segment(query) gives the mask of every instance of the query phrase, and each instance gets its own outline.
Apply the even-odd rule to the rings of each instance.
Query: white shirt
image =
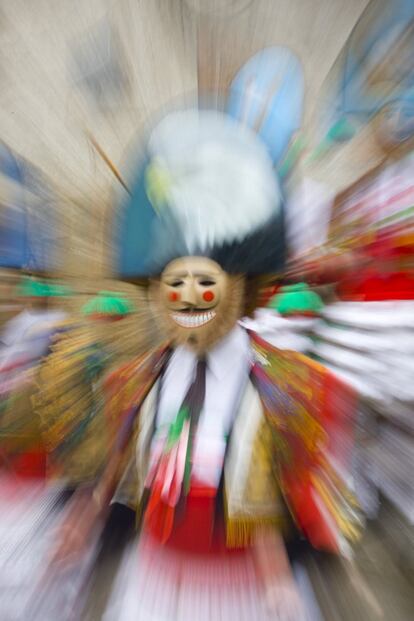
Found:
[[[31,335],[34,329],[38,326],[42,327],[42,323],[50,324],[61,321],[67,317],[65,313],[59,311],[47,310],[25,309],[6,324],[0,338],[0,341],[6,346],[10,346],[19,343],[25,342]],[[45,329],[46,332],[48,326]]]
[[[226,438],[230,431],[249,376],[251,361],[251,349],[248,335],[238,324],[207,356],[206,385],[205,401],[198,424],[194,448],[192,478],[198,482],[216,487],[219,483],[226,446]],[[156,424],[157,429],[156,438],[164,438],[170,425],[175,419],[188,389],[195,377],[197,358],[195,353],[184,347],[178,347],[173,353],[163,378]]]
[[[46,310],[25,309],[18,315],[7,323],[0,337],[0,366],[10,364],[14,359],[25,358],[32,360],[43,355],[48,344],[50,335],[53,331],[54,324],[59,322],[66,318],[66,314],[60,311]]]
[[[290,350],[306,353],[311,351],[314,342],[306,335],[315,327],[317,319],[305,317],[297,318],[287,318],[283,317],[273,310],[266,308],[261,308],[256,310],[254,319],[245,318],[241,321],[241,325],[257,333],[266,341],[279,349]]]

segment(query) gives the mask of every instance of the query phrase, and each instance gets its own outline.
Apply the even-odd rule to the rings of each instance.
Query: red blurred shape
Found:
[[[12,460],[11,466],[12,464],[13,473],[19,477],[35,479],[44,479],[46,475],[46,453],[42,451],[31,451],[20,455]]]

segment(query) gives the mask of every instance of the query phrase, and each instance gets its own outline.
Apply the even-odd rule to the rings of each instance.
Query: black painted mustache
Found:
[[[187,313],[185,312],[192,313],[198,313],[196,312],[204,313],[207,311],[214,310],[215,307],[202,308],[196,307],[183,307],[185,308],[178,309],[177,308],[175,312],[180,312]]]

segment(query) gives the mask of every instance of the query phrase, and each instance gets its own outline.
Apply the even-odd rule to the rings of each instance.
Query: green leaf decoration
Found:
[[[31,277],[25,276],[21,280],[16,289],[17,295],[24,297],[47,297],[49,294],[49,289],[47,285],[43,282]]]
[[[282,315],[301,314],[301,313],[314,314],[318,314],[323,307],[323,303],[319,295],[309,289],[307,283],[300,283],[284,287],[269,301],[268,306]]]
[[[94,315],[92,314],[111,316],[124,316],[134,312],[135,308],[134,305],[124,294],[115,292],[101,291],[93,298],[82,307],[81,312],[85,315]]]
[[[32,277],[24,276],[17,287],[16,290],[17,295],[24,297],[64,297],[72,294],[72,291],[64,285],[50,282],[48,283]]]
[[[65,285],[60,284],[56,283],[52,283],[52,284],[47,285],[49,290],[49,296],[52,297],[66,297],[72,295],[73,295],[73,293],[71,289]]]

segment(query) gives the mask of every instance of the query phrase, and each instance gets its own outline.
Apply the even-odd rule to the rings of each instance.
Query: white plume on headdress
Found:
[[[280,193],[276,175],[266,148],[253,131],[222,113],[211,111],[192,110],[172,113],[165,117],[150,135],[149,152],[151,159],[168,179],[165,195],[167,206],[180,226],[189,252],[199,249],[203,250],[214,245],[239,241],[257,230],[278,213],[280,206]]]

